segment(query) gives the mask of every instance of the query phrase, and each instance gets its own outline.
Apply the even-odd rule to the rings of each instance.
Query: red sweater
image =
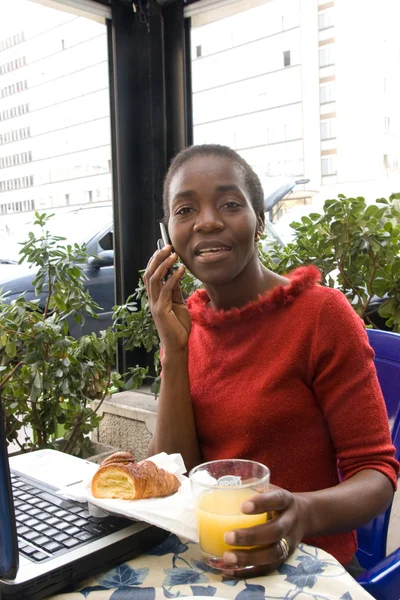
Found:
[[[208,306],[209,299],[204,289],[196,292],[187,300],[193,323],[189,343],[189,365],[190,385],[200,448],[205,461],[232,457],[252,459],[267,465],[271,471],[271,482],[293,492],[314,491],[339,484],[338,466],[345,480],[363,469],[371,468],[383,472],[396,488],[398,468],[390,436],[387,415],[373,363],[373,354],[362,322],[341,292],[317,285],[321,275],[314,266],[297,268],[289,276],[291,284],[277,288],[240,309],[215,311]],[[355,531],[303,540],[329,552],[345,565],[349,563],[357,547]]]

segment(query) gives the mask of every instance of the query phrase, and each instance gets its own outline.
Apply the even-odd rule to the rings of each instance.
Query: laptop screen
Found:
[[[14,579],[18,570],[18,547],[12,491],[5,432],[5,425],[1,399],[0,397],[0,577],[8,579]]]

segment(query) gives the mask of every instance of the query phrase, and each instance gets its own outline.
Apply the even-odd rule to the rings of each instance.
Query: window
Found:
[[[113,232],[112,230],[103,236],[99,242],[100,247],[104,250],[113,250]]]
[[[334,25],[333,18],[333,11],[334,10],[330,9],[323,12],[320,12],[318,16],[318,22],[319,30],[321,30],[325,29]]]
[[[390,117],[386,116],[385,115],[384,122],[384,129],[385,133],[390,133],[391,127],[391,121]]]
[[[331,118],[333,119],[329,119],[321,121],[320,127],[321,131],[321,140],[331,139],[336,137],[336,119]]]
[[[35,210],[35,200],[25,200],[27,201],[8,203],[4,204],[0,204],[0,215],[4,215],[15,212],[22,212],[31,211]]]
[[[26,57],[24,56],[25,57],[21,57],[0,65],[0,74],[5,74],[13,71],[26,65]]]
[[[10,155],[4,157],[0,157],[0,169],[27,163],[32,161],[32,151],[27,152],[22,152],[18,154]]]
[[[197,45],[196,48],[196,58],[198,58],[202,56],[202,49],[201,45]]]
[[[16,93],[24,90],[27,89],[27,80],[24,80],[10,85],[5,87],[1,89],[1,97],[7,97]]]
[[[1,181],[0,182],[0,192],[9,191],[28,187],[32,187],[34,184],[33,175],[27,176]]]
[[[399,160],[398,156],[392,156],[385,154],[383,156],[383,160],[384,168],[390,170],[397,170],[399,167]]]
[[[291,62],[291,57],[290,50],[286,51],[284,51],[283,54],[284,67],[290,66]]]
[[[325,84],[320,84],[320,103],[322,104],[332,102],[336,100],[336,94],[335,83],[333,82],[329,82]]]
[[[25,40],[25,36],[24,32],[21,32],[11,37],[1,40],[0,41],[0,52],[18,44],[23,42]]]
[[[20,140],[25,139],[31,136],[30,129],[29,126],[20,129],[7,132],[0,134],[0,145],[9,143]]]
[[[331,65],[335,63],[334,56],[334,46],[335,45],[331,44],[320,48],[319,53],[319,67],[323,67]]]
[[[336,175],[337,173],[337,157],[334,155],[330,156],[324,157],[321,160],[321,168],[322,176]]]

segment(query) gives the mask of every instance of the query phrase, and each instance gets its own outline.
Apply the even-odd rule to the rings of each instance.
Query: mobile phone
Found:
[[[160,230],[163,242],[164,242],[164,245],[171,245],[171,243],[167,229],[164,223],[162,222],[160,222]]]
[[[167,229],[164,223],[160,222],[159,225],[160,225],[161,239],[158,240],[157,245],[158,249],[160,249],[166,245],[171,245],[171,243]],[[166,281],[173,273],[172,269],[170,268],[167,273],[166,278],[165,276],[164,281]]]

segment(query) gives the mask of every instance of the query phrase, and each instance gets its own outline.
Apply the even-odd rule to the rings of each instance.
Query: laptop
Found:
[[[97,518],[90,516],[87,504],[65,500],[56,494],[57,489],[82,481],[93,475],[98,466],[90,462],[52,450],[42,450],[9,458],[7,454],[3,413],[0,400],[0,599],[21,599],[38,600],[72,586],[81,580],[108,569],[150,549],[164,540],[169,534],[161,529],[144,523],[115,517]]]

